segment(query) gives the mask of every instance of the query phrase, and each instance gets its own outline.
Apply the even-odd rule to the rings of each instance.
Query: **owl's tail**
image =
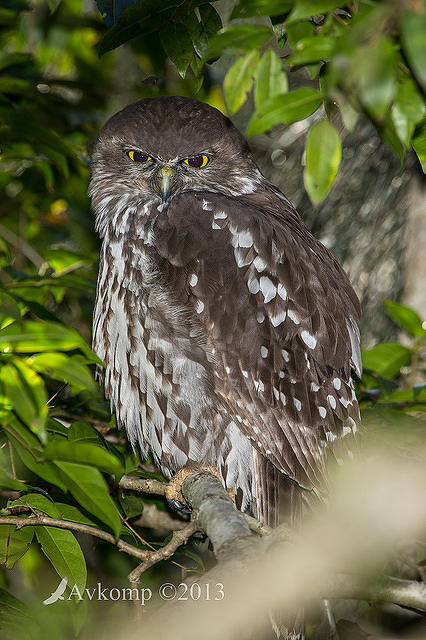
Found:
[[[283,474],[271,463],[258,453],[255,461],[257,516],[260,521],[272,527],[277,527],[280,523],[285,523],[292,528],[296,529],[300,526],[302,517],[302,489],[292,480]],[[305,636],[304,627],[304,613],[302,608],[297,612],[287,613],[280,609],[276,609],[270,613],[273,628],[278,639],[283,640],[304,640]]]

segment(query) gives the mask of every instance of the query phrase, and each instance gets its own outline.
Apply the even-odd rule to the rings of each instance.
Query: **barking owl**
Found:
[[[93,328],[93,348],[106,365],[105,391],[133,446],[139,445],[143,456],[150,454],[167,479],[185,468],[206,467],[215,469],[227,489],[233,494],[236,506],[274,527],[283,519],[298,521],[303,503],[319,497],[326,491],[326,463],[329,458],[341,458],[349,451],[360,417],[351,377],[351,368],[360,376],[359,303],[347,277],[328,250],[311,235],[286,197],[259,172],[244,137],[221,112],[196,100],[182,97],[164,97],[138,101],[113,116],[102,129],[94,149],[90,194],[102,245]]]

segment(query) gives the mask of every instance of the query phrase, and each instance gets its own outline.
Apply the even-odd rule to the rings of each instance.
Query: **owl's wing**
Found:
[[[338,449],[342,442],[346,450],[359,422],[359,412],[351,378],[351,367],[360,376],[361,370],[358,324],[360,312],[357,298],[346,275],[328,250],[311,235],[287,200],[272,188],[244,197],[232,198],[217,194],[191,192],[174,199],[162,216],[157,217],[153,229],[156,249],[173,268],[170,272],[171,283],[183,302],[192,306],[195,319],[205,334],[214,375],[216,393],[236,424],[251,440],[255,448],[276,467],[305,488],[320,487],[324,481],[325,453]]]

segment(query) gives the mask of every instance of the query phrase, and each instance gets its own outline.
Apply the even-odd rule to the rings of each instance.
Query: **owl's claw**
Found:
[[[169,498],[166,495],[166,498],[168,505],[171,509],[179,514],[179,515],[184,516],[190,515],[191,511],[191,510],[187,504],[182,502],[181,501]]]
[[[165,494],[166,499],[171,509],[185,515],[190,514],[191,510],[189,506],[186,502],[181,490],[182,485],[187,476],[194,472],[204,470],[216,476],[221,481],[221,477],[218,469],[211,466],[188,466],[180,469],[172,478],[166,487]],[[234,499],[232,490],[228,491],[228,492],[232,499]]]
[[[181,490],[183,482],[189,474],[197,470],[195,467],[183,467],[173,476],[166,487],[165,494],[166,499],[171,509],[182,514],[189,514],[191,510],[186,502]]]

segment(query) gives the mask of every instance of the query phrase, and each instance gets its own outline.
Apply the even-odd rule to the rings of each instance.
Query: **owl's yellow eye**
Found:
[[[137,150],[129,150],[126,152],[128,156],[132,161],[140,163],[145,163],[150,161],[153,159],[149,155]]]
[[[209,160],[208,156],[204,155],[200,155],[184,159],[184,163],[193,168],[203,168],[208,164]]]

